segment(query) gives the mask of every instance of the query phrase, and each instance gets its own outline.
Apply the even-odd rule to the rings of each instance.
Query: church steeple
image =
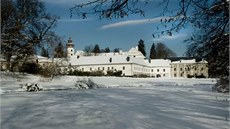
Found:
[[[74,55],[74,45],[72,40],[70,36],[66,45],[67,51],[67,57],[70,57]]]

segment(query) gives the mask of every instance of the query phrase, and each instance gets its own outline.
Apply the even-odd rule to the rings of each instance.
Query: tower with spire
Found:
[[[72,40],[71,37],[69,37],[68,42],[66,45],[67,51],[67,57],[75,56],[74,55],[74,45]]]

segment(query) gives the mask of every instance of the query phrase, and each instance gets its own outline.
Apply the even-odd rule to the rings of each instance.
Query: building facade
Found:
[[[135,52],[137,53],[135,55],[132,48],[132,54],[128,53],[130,52],[123,52],[121,51],[117,53],[101,53],[96,56],[93,54],[91,54],[95,56],[84,56],[84,54],[80,54],[80,56],[78,51],[76,54],[76,55],[70,57],[69,63],[70,63],[72,67],[76,68],[77,70],[90,72],[101,71],[105,74],[107,74],[108,71],[122,71],[122,76],[136,76],[143,75],[150,76],[150,68],[149,63],[145,60],[143,55],[141,56],[139,51]]]
[[[208,73],[208,62],[204,60],[198,61],[197,61],[194,59],[190,60],[185,60],[173,61],[171,64],[171,76],[174,77],[193,78],[191,77],[203,77],[207,78],[209,76]]]
[[[151,77],[158,77],[156,78],[161,77],[165,77],[170,78],[171,76],[171,61],[167,59],[153,59],[150,61],[151,73]]]

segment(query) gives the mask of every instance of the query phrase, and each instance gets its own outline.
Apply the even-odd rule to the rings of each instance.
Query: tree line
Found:
[[[153,43],[150,50],[149,57],[151,59],[161,59],[171,57],[175,57],[176,55],[176,53],[165,45],[164,43],[159,43],[161,42],[157,43],[156,42],[156,47],[155,44],[155,43]],[[87,46],[82,50],[85,52],[85,56],[97,55],[100,53],[108,53],[112,52],[116,53],[120,51],[120,48],[116,48],[111,51],[109,47],[107,47],[103,49],[102,50],[98,44],[93,45],[95,46],[91,45]],[[54,48],[54,58],[65,58],[67,53],[66,52],[66,48],[62,45],[64,44],[60,43]],[[145,47],[144,40],[140,39],[138,42],[138,49],[145,57],[147,56],[146,53]],[[41,56],[46,57],[50,57],[48,50],[43,47],[42,46],[41,55]]]

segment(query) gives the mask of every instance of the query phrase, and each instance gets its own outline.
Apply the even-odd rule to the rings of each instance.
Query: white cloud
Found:
[[[159,17],[155,18],[148,19],[134,20],[130,20],[119,22],[106,25],[105,25],[99,28],[102,29],[106,29],[119,27],[126,26],[136,25],[140,24],[144,24],[153,23],[160,22],[161,19],[164,18],[162,19],[168,18],[170,17]]]
[[[66,18],[62,18],[64,19],[59,19],[58,22],[77,22],[86,21],[86,19],[76,19]],[[89,20],[88,18],[87,20]]]
[[[86,2],[85,0],[41,0],[44,2],[52,4],[62,4],[69,5],[72,4],[70,5],[80,4]]]
[[[154,38],[150,40],[152,41],[159,41],[172,40],[180,38],[184,38],[188,35],[186,34],[180,33],[182,34],[175,34],[171,36],[167,35],[161,36],[158,38]]]

